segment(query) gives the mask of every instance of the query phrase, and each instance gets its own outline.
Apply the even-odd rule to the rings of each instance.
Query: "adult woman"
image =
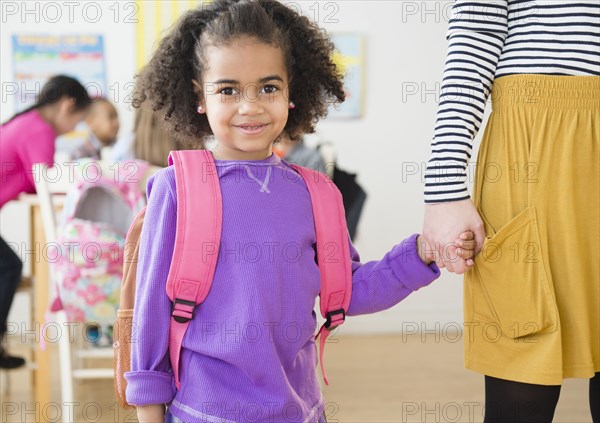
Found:
[[[457,233],[470,228],[484,246],[465,279],[465,366],[486,375],[486,421],[552,421],[563,378],[590,378],[590,404],[594,421],[600,421],[600,346],[599,205],[600,79],[600,6],[597,1],[564,2],[507,0],[492,2],[456,0],[450,22],[448,53],[431,159],[426,173],[424,238],[438,253],[437,261],[458,274],[467,271],[465,262],[455,257],[455,247],[446,244]],[[473,203],[465,185],[467,164],[471,156],[472,141],[481,125],[486,101],[491,91],[493,107],[478,157]]]

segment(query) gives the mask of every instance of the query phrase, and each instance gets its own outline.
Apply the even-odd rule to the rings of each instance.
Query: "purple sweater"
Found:
[[[148,183],[149,202],[141,238],[134,319],[135,339],[132,343],[131,372],[127,373],[127,400],[136,405],[170,403],[171,413],[186,422],[216,421],[223,422],[289,422],[316,421],[323,412],[324,404],[316,370],[318,353],[313,338],[318,323],[313,308],[320,289],[319,270],[315,260],[315,232],[309,192],[301,177],[283,160],[273,154],[269,159],[257,161],[216,161],[223,202],[223,219],[221,244],[212,288],[205,302],[198,307],[183,341],[181,364],[181,390],[176,391],[168,352],[169,327],[171,303],[165,291],[176,231],[176,202],[175,175],[172,167],[159,171]],[[394,247],[380,260],[362,264],[355,249],[351,246],[353,289],[348,315],[366,314],[388,309],[416,290],[430,283],[441,274],[435,264],[425,265],[418,256],[415,234]]]

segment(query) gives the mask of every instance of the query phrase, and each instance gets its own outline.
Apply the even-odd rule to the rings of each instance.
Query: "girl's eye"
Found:
[[[265,94],[272,94],[278,91],[280,89],[276,86],[272,85],[267,85],[263,87],[262,90]]]
[[[219,91],[220,94],[228,96],[237,94],[237,92],[235,88],[231,87],[227,87],[222,89]]]

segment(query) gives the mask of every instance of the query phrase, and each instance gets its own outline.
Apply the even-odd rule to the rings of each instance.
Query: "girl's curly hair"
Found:
[[[303,133],[312,133],[318,120],[326,115],[330,104],[344,101],[345,97],[341,75],[331,58],[335,47],[325,32],[308,19],[276,0],[217,0],[187,12],[162,41],[148,64],[138,76],[137,86],[133,101],[135,108],[148,101],[154,110],[164,115],[167,128],[175,138],[185,142],[202,142],[212,134],[206,115],[199,115],[196,111],[200,94],[195,93],[192,80],[203,81],[202,75],[207,65],[203,52],[207,46],[228,45],[237,38],[244,36],[254,37],[262,42],[280,47],[283,52],[290,81],[289,94],[297,108],[290,112],[284,131],[292,139],[298,139]]]

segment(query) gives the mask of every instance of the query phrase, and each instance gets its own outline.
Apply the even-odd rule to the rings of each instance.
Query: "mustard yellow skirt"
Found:
[[[546,385],[561,385],[563,378],[591,378],[600,368],[600,77],[516,75],[497,78],[492,89],[492,112],[487,125],[478,157],[473,199],[485,224],[487,238],[473,268],[466,273],[464,286],[465,334],[465,366],[479,373],[507,380]]]

